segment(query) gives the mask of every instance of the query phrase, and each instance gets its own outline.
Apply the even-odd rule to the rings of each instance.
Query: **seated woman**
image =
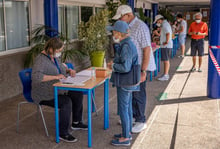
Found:
[[[110,27],[107,29],[113,31],[113,39],[115,43],[114,45],[115,55],[114,61],[110,63],[108,63],[108,67],[113,71],[112,73],[116,72],[119,73],[126,73],[132,70],[133,65],[138,65],[138,56],[136,47],[129,36],[128,31],[129,33],[129,27],[127,23],[122,21],[118,21],[114,24],[115,25]],[[114,78],[112,74],[111,81],[112,83],[113,81],[113,85],[117,87],[117,91],[118,109],[122,125],[122,133],[114,135],[115,139],[116,140],[112,140],[111,144],[118,146],[128,146],[130,145],[132,125],[132,92],[135,91],[139,90],[139,85],[135,85],[123,87],[120,87],[121,84],[119,85],[114,84]],[[136,73],[140,73],[142,72],[138,72]],[[126,79],[130,79],[132,78],[128,78]]]
[[[60,56],[64,46],[63,42],[58,38],[51,38],[46,44],[44,49],[36,58],[33,66],[32,73],[32,97],[35,102],[40,104],[49,106],[54,107],[54,99],[53,84],[59,81],[59,79],[65,78],[68,72],[73,78],[75,75],[75,71],[71,69],[67,69],[61,62],[58,57]],[[69,126],[71,117],[71,111],[72,113],[72,123],[71,129],[80,129],[87,130],[88,126],[82,123],[83,101],[83,92],[68,91],[70,92],[59,92],[58,98],[59,118],[59,127],[60,139],[66,142],[75,142],[78,140],[72,136],[68,131]]]

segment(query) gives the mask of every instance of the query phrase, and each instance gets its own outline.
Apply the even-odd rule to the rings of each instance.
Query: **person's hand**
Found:
[[[163,44],[164,46],[168,44],[168,42],[163,42]]]
[[[57,80],[67,78],[62,74],[58,74],[60,75],[55,76]]]
[[[72,69],[68,69],[69,71],[69,73],[71,77],[75,77],[76,73],[76,71]]]
[[[146,79],[146,72],[141,72],[141,80],[139,81],[144,82]]]
[[[113,69],[112,68],[113,61],[112,61],[108,63],[107,62],[107,66],[109,69]]]

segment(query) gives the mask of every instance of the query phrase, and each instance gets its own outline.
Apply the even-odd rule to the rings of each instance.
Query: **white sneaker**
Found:
[[[135,125],[135,118],[132,119],[132,124]],[[119,119],[118,122],[119,125],[121,125],[121,119]]]
[[[165,81],[169,80],[169,75],[164,75],[161,77],[157,79],[160,81]]]
[[[147,127],[146,123],[136,122],[134,126],[132,128],[132,133],[139,133],[143,130],[147,128]]]

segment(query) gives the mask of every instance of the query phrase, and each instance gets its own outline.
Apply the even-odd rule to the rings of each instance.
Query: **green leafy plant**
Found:
[[[169,9],[164,8],[160,8],[159,11],[159,15],[160,13],[163,17],[164,15],[164,18],[171,22],[174,22],[175,18],[172,14]]]
[[[147,17],[144,15],[143,8],[138,8],[138,10],[139,16],[141,20],[148,23],[149,24],[151,24],[151,18]]]
[[[92,53],[95,51],[105,51],[106,49],[106,47],[109,42],[108,35],[107,37],[106,27],[108,23],[108,17],[109,13],[107,9],[105,9],[90,17],[89,21],[85,23],[86,22],[80,22],[78,29],[79,40],[83,41],[83,49],[82,49],[84,52],[85,53],[91,57]]]
[[[72,60],[76,58],[83,58],[85,54],[82,51],[74,49],[72,44],[69,39],[65,36],[64,36],[56,30],[52,28],[48,27],[44,25],[37,25],[33,30],[31,34],[32,36],[31,40],[30,41],[31,45],[31,49],[28,52],[25,58],[24,65],[25,68],[30,67],[33,65],[34,58],[40,53],[41,53],[44,49],[45,44],[50,38],[52,38],[44,33],[49,31],[54,33],[55,34],[65,43],[61,58],[61,61],[64,62],[68,60]]]

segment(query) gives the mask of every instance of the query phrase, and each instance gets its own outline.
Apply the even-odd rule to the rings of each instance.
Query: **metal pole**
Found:
[[[220,1],[218,0],[211,0],[210,7],[210,24],[209,43],[211,47],[212,47],[209,52],[208,74],[208,80],[207,93],[208,97],[213,98],[220,98],[220,72],[219,74],[220,68],[218,67],[220,64],[220,47],[216,48],[212,48],[215,46],[220,46],[220,15],[219,11],[220,5]],[[212,59],[211,57],[212,55]]]

